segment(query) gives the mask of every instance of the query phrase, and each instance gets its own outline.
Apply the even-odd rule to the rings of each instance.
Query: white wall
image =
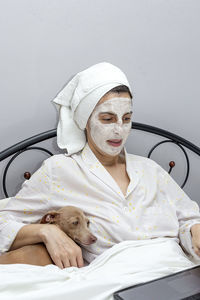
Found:
[[[199,133],[200,122],[199,118],[200,98],[199,79],[200,61],[199,57],[200,49],[200,21],[199,14],[200,0],[78,0],[0,0],[0,100],[1,104],[0,115],[0,151],[30,136],[56,127],[57,119],[56,110],[50,102],[67,81],[76,73],[98,62],[107,61],[119,66],[126,74],[132,86],[134,97],[134,121],[153,125],[173,132],[200,146]],[[33,153],[26,154],[26,158],[17,160],[9,172],[9,191],[14,194],[20,185],[15,182],[23,180],[22,173],[33,165],[37,159],[43,160],[46,155]],[[178,175],[177,180],[181,182],[185,173],[184,157],[177,151],[173,154],[167,155],[165,148],[158,152],[158,160],[165,168],[169,160],[177,159],[178,169],[173,175]],[[192,155],[191,163],[194,170],[185,190],[194,200],[199,200],[199,159]],[[146,145],[152,143],[151,134],[144,139],[136,132],[131,134],[128,144],[128,150],[143,155],[147,154]],[[50,150],[57,151],[55,141],[49,143]],[[0,163],[0,172],[5,164]],[[40,165],[37,161],[35,168]],[[0,198],[4,198],[1,191]],[[176,147],[168,147],[172,150]]]

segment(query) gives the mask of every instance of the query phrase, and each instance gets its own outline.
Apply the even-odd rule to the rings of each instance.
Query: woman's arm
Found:
[[[9,250],[14,250],[26,245],[35,244],[42,242],[46,245],[47,250],[53,261],[60,269],[72,266],[79,267],[83,267],[84,265],[81,248],[69,237],[61,230],[55,225],[51,224],[29,224],[31,225],[26,225],[20,229],[16,236],[16,237]]]
[[[22,247],[27,245],[34,244],[38,243],[43,242],[41,235],[41,230],[44,225],[45,224],[30,224],[22,227],[18,232],[9,250],[15,250]]]
[[[196,253],[200,258],[200,224],[196,224],[190,227],[192,228],[190,229],[192,238],[192,242],[195,254]]]
[[[3,253],[10,250],[11,245],[17,249],[19,245],[25,245],[28,238],[28,234],[30,234],[30,239],[38,240],[34,230],[32,236],[31,228],[38,228],[38,226],[34,227],[32,226],[41,224],[30,224],[33,223],[39,223],[39,221],[46,212],[50,210],[48,198],[51,192],[51,163],[48,158],[37,171],[33,174],[31,178],[23,183],[22,188],[16,195],[16,196],[0,200],[0,252]],[[26,227],[28,225],[31,227]],[[27,234],[23,234],[27,232]]]
[[[180,242],[183,247],[187,252],[187,253],[191,255],[200,261],[200,256],[197,255],[193,248],[193,242],[190,229],[195,225],[200,224],[200,216],[199,207],[196,202],[191,200],[175,181],[163,168],[159,166],[159,184],[161,189],[165,191],[166,196],[171,205],[174,205],[179,223],[179,236]],[[200,239],[199,241],[200,244]],[[200,238],[200,234],[199,237]]]
[[[9,250],[13,250],[29,244],[33,244],[43,242],[46,246],[47,250],[55,264],[61,268],[72,266],[83,266],[83,261],[81,249],[78,245],[61,230],[57,226],[50,224],[30,224],[33,223],[38,223],[46,212],[52,209],[49,199],[51,199],[52,179],[51,181],[52,167],[52,162],[53,158],[48,158],[43,164],[41,168],[34,173],[30,179],[23,184],[23,187],[15,197],[4,199],[0,201],[0,252],[3,253]]]

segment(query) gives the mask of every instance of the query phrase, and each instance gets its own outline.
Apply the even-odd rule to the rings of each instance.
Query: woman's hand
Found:
[[[200,224],[196,224],[192,226],[190,230],[191,232],[192,238],[192,242],[195,253],[199,256],[200,256]]]
[[[51,258],[56,265],[62,269],[65,268],[73,266],[78,267],[83,267],[84,265],[81,248],[57,226],[52,224],[46,224],[41,228],[40,233],[42,240],[44,243]]]

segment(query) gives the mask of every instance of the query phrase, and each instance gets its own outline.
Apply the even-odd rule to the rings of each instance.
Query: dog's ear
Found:
[[[40,224],[44,224],[47,223],[51,224],[56,223],[56,221],[57,217],[61,214],[56,211],[51,211],[49,212],[43,216],[40,222]]]

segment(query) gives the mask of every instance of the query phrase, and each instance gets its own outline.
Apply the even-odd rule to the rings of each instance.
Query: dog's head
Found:
[[[66,206],[56,211],[50,211],[46,214],[43,217],[40,222],[42,224],[48,223],[57,225],[63,231],[76,242],[81,245],[89,245],[95,242],[96,242],[96,237],[90,232],[89,227],[90,222],[81,209],[78,208],[73,206]]]

